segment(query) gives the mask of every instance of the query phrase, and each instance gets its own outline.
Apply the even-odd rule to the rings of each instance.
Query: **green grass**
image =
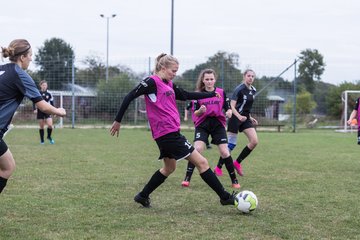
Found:
[[[17,162],[17,168],[0,197],[0,239],[204,239],[360,239],[360,176],[359,148],[355,134],[347,134],[316,130],[296,133],[275,133],[259,132],[260,144],[243,164],[245,177],[238,177],[243,189],[253,190],[259,200],[259,207],[252,214],[246,215],[240,213],[233,207],[220,205],[217,195],[202,181],[197,172],[193,176],[190,188],[184,189],[180,185],[185,173],[186,161],[179,161],[177,170],[151,195],[153,208],[149,209],[141,208],[133,202],[133,197],[144,185],[153,173],[162,166],[162,161],[157,161],[158,149],[149,131],[138,129],[123,129],[119,138],[110,137],[107,129],[56,129],[54,136],[56,145],[39,145],[37,129],[15,129],[7,136],[6,140]],[[217,161],[218,154],[215,148],[203,152],[213,168]],[[246,142],[245,137],[240,135],[238,146],[234,151],[234,159]],[[230,192],[230,182],[229,177],[224,176],[219,179]],[[183,133],[192,141],[194,135],[190,130]]]

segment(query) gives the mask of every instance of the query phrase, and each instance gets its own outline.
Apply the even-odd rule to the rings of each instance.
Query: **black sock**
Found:
[[[190,182],[192,175],[194,171],[195,165],[193,164],[189,161],[187,167],[186,175],[184,181],[188,181]]]
[[[41,142],[44,142],[44,129],[39,129],[40,138]]]
[[[221,169],[224,163],[224,159],[220,157],[219,158],[218,162],[217,167]]]
[[[231,156],[228,157],[224,159],[223,159],[225,163],[225,165],[226,167],[232,182],[233,183],[234,183],[236,179],[236,183],[237,181],[236,176],[233,163],[233,160]]]
[[[210,168],[204,172],[200,174],[201,178],[214,190],[221,199],[228,199],[230,195],[231,194],[226,191],[225,190],[223,186],[216,176],[213,171],[212,172]]]
[[[7,183],[7,180],[9,180],[2,177],[0,177],[0,194],[5,187]]]
[[[51,139],[52,128],[47,128],[47,139]]]
[[[141,196],[145,198],[146,198],[158,187],[164,182],[167,177],[163,175],[160,171],[161,170],[157,170],[150,179],[148,183],[145,185],[143,189],[140,193]]]
[[[245,146],[241,153],[239,155],[237,159],[235,160],[239,163],[240,163],[250,154],[252,150],[247,147],[249,146]]]
[[[360,146],[360,130],[358,130],[358,143]],[[360,124],[360,123],[359,122],[359,124]]]

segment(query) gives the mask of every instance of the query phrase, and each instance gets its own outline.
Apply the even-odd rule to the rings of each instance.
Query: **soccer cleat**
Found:
[[[233,163],[234,167],[239,175],[242,176],[244,175],[243,172],[241,164],[239,163],[235,160],[234,162],[233,160]]]
[[[236,196],[237,192],[233,192],[233,193],[229,195],[228,199],[224,200],[225,199],[220,199],[221,206],[222,205],[235,205],[236,201]]]
[[[56,142],[50,137],[46,138],[49,140],[50,144],[54,144]]]
[[[44,145],[44,142],[42,141],[39,143],[42,145]]]
[[[190,183],[191,182],[185,180],[182,182],[182,186],[185,187],[189,187]]]
[[[141,204],[142,206],[146,208],[150,208],[151,207],[150,203],[150,199],[149,197],[145,198],[140,195],[140,193],[139,193],[134,197],[134,201]]]
[[[214,173],[218,176],[222,176],[223,175],[222,170],[222,169],[217,166],[214,168]]]
[[[232,188],[239,189],[241,187],[237,180],[234,180],[232,183]]]

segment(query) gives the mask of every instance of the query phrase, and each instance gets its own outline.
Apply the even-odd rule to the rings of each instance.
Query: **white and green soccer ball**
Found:
[[[257,208],[258,204],[258,200],[256,196],[253,192],[248,190],[245,190],[240,192],[235,196],[236,200],[235,205],[237,209],[243,213],[249,213]]]

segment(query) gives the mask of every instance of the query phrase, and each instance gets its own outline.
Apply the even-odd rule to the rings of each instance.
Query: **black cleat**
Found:
[[[141,204],[142,206],[146,208],[150,208],[151,207],[150,203],[150,199],[149,197],[145,198],[140,195],[140,193],[139,193],[134,197],[134,201]]]
[[[228,199],[220,199],[220,203],[223,205],[235,205],[236,200],[235,195],[236,197],[237,192],[233,192],[233,193],[229,195]]]

